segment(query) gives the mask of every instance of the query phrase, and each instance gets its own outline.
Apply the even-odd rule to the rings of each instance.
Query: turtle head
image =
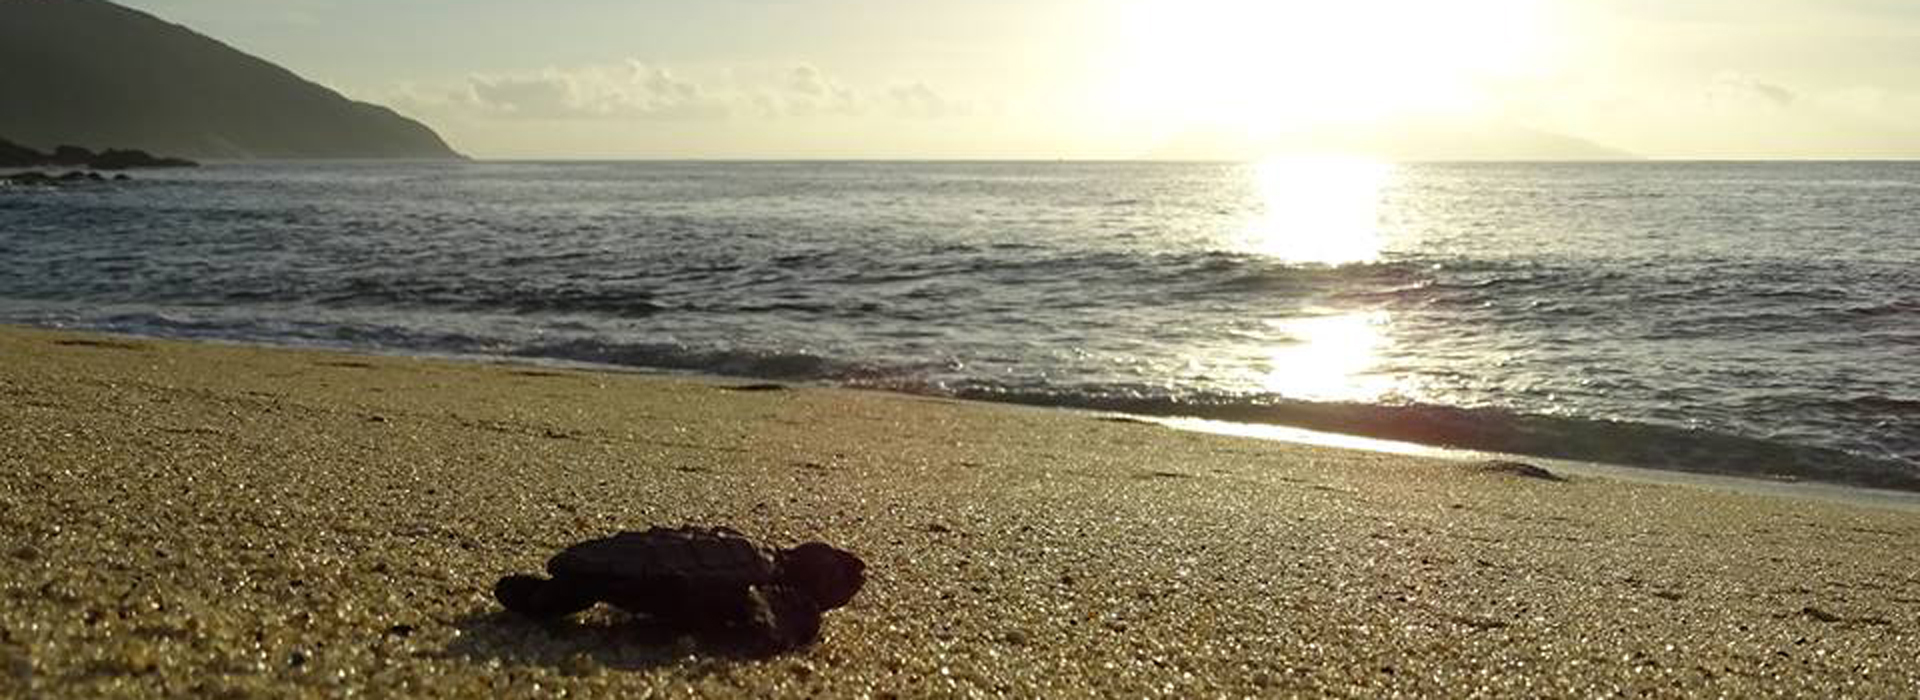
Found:
[[[822,610],[836,609],[848,603],[864,584],[864,562],[854,554],[822,543],[810,542],[779,553],[779,564],[782,576],[786,583],[805,592],[817,602]]]

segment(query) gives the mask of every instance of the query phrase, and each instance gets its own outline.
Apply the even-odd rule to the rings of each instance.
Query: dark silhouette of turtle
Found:
[[[572,545],[547,561],[548,580],[533,575],[508,575],[495,584],[494,595],[510,611],[534,618],[553,618],[579,612],[601,601],[649,619],[670,633],[693,635],[701,641],[754,653],[775,653],[804,646],[816,640],[823,612],[845,605],[864,584],[864,562],[851,553],[815,541],[782,551],[765,547],[730,529],[690,527],[672,529],[655,527],[643,532],[625,532]]]

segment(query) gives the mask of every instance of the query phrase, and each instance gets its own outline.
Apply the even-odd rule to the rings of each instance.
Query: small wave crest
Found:
[[[1845,410],[1866,413],[1880,413],[1905,416],[1912,415],[1920,415],[1920,399],[1901,398],[1875,395],[1864,395],[1829,403],[1835,407]]]
[[[615,317],[635,318],[653,315],[667,309],[654,301],[651,291],[640,289],[622,289],[605,285],[524,284],[468,282],[445,280],[355,278],[347,281],[339,289],[322,292],[309,299],[296,297],[289,300],[310,301],[327,306],[360,306],[406,308],[447,308],[459,311],[505,311],[522,314],[547,313],[592,313]]]
[[[767,379],[835,381],[875,374],[880,370],[870,365],[840,361],[811,353],[742,349],[701,349],[674,343],[624,343],[582,339],[519,346],[504,353],[513,357],[562,360],[604,365],[679,370],[733,376]]]

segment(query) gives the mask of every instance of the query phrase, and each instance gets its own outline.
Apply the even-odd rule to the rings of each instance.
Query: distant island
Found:
[[[1495,120],[1406,116],[1338,125],[1322,125],[1260,136],[1233,129],[1194,129],[1155,146],[1145,157],[1160,160],[1258,160],[1268,157],[1307,154],[1340,154],[1403,162],[1428,161],[1636,161],[1637,155],[1576,137],[1538,130]]]
[[[0,0],[0,127],[0,134],[28,148],[53,149],[62,144],[86,144],[204,159],[456,159],[462,157],[429,127],[378,105],[354,101],[280,67],[182,27],[103,0]]]

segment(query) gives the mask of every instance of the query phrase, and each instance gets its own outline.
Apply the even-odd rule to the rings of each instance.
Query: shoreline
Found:
[[[1272,422],[1248,422],[1183,415],[1132,412],[1068,405],[1051,405],[952,396],[873,387],[842,386],[819,380],[785,380],[717,374],[704,371],[612,364],[552,357],[499,355],[275,342],[252,339],[200,338],[85,329],[0,324],[0,334],[12,330],[29,330],[278,351],[334,353],[509,367],[530,367],[582,372],[701,381],[710,383],[777,384],[798,388],[880,393],[927,399],[1065,412],[1090,416],[1122,416],[1175,429],[1300,445],[1338,448],[1463,462],[1512,460],[1536,463],[1570,473],[1644,483],[1720,489],[1749,494],[1820,500],[1830,502],[1920,512],[1920,491],[1818,480],[1778,474],[1735,474],[1706,469],[1679,469],[1515,453],[1407,441]]]
[[[1290,426],[1181,418],[1143,417],[1150,422],[1164,424],[1176,429],[1304,445],[1313,445],[1446,460],[1465,463],[1489,461],[1521,461],[1546,467],[1557,473],[1657,485],[1721,490],[1749,495],[1815,500],[1840,504],[1920,513],[1920,492],[1805,480],[1777,479],[1689,471],[1667,470],[1645,467],[1443,447],[1324,432]]]
[[[1468,463],[1213,435],[1068,411],[806,385],[772,389],[739,381],[138,338],[0,326],[0,542],[0,695],[600,695],[656,693],[671,695],[1382,695],[1804,694],[1907,695],[1920,688],[1910,652],[1920,637],[1920,527],[1907,512],[1554,471],[1564,482]],[[797,654],[751,662],[691,655],[688,647],[637,642],[610,612],[545,626],[503,616],[486,591],[500,574],[532,570],[564,544],[622,529],[683,523],[727,525],[783,545],[816,538],[860,552],[873,578],[852,605],[828,616],[823,643]]]

